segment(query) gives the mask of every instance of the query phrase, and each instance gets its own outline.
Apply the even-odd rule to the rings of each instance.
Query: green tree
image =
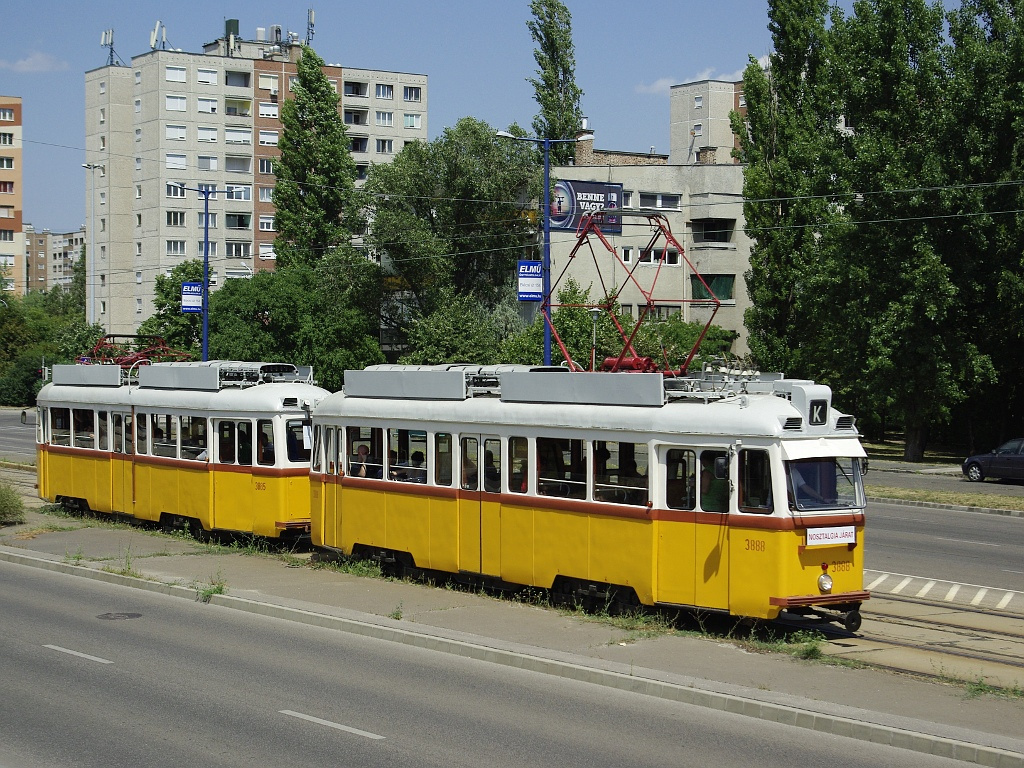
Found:
[[[297,64],[297,79],[290,89],[293,96],[281,105],[282,133],[278,144],[280,156],[275,163],[276,184],[274,193],[276,237],[275,246],[279,268],[294,263],[314,264],[334,248],[351,242],[352,234],[362,230],[363,224],[354,186],[357,174],[343,120],[338,111],[339,96],[323,71],[324,62],[310,47],[304,46]]]
[[[570,11],[560,0],[532,0],[530,7],[533,18],[526,22],[535,45],[534,56],[538,68],[536,78],[526,78],[533,87],[540,110],[532,123],[536,137],[552,139],[575,139],[582,125],[582,112],[580,104],[583,92],[577,85],[575,74],[575,58]],[[562,166],[572,164],[575,158],[575,144],[571,142],[551,145],[551,163]]]
[[[172,268],[170,275],[159,274],[156,276],[153,302],[155,313],[140,324],[138,334],[161,336],[170,347],[197,355],[202,350],[202,313],[183,313],[181,309],[181,291],[183,282],[203,282],[203,262],[197,259],[184,261]],[[212,297],[210,303],[210,314],[212,317]]]
[[[410,330],[408,340],[410,351],[399,360],[405,364],[437,364],[453,362],[460,362],[489,365],[501,362],[498,353],[500,331],[490,312],[471,296],[450,293],[448,301],[444,302],[433,312],[414,321]]]
[[[389,299],[384,312],[384,325],[405,334],[414,322],[441,309],[454,296],[470,296],[489,309],[500,303],[514,280],[516,262],[536,234],[528,214],[530,203],[541,192],[541,175],[528,144],[499,138],[488,124],[465,117],[431,143],[408,143],[390,164],[373,165],[364,189],[372,202],[373,220],[367,240],[388,273],[387,291]]]

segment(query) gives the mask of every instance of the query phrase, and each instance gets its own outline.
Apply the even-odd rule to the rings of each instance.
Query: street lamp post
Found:
[[[550,263],[550,149],[553,144],[568,143],[592,139],[592,134],[585,134],[573,139],[557,139],[526,137],[516,136],[506,131],[499,131],[495,134],[500,137],[529,142],[536,144],[542,148],[543,160],[543,250],[542,273],[543,296],[541,306],[543,311],[545,307],[550,308]],[[544,332],[544,357],[543,361],[545,366],[551,366],[551,326],[549,320],[545,317]]]
[[[178,184],[184,190],[194,191],[203,196],[204,204],[204,235],[202,313],[202,361],[208,361],[208,329],[209,307],[209,203],[210,197],[224,190],[219,190],[207,188],[189,188],[183,183]]]
[[[105,165],[93,163],[86,163],[81,166],[91,172],[89,239],[89,248],[87,256],[87,294],[89,294],[89,306],[88,321],[90,325],[96,323],[95,302],[95,266],[96,262],[95,243],[95,170],[105,170]]]

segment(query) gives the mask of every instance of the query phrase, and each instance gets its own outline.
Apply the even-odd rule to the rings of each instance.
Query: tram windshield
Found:
[[[787,489],[790,506],[801,511],[861,509],[865,506],[863,485],[859,459],[848,457],[829,457],[788,461],[786,465]]]

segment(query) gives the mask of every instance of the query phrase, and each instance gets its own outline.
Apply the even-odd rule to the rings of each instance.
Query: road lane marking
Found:
[[[946,601],[952,601],[958,592],[960,588],[961,584],[953,584],[947,594],[945,598]]]
[[[1007,592],[1004,596],[996,606],[997,610],[1001,610],[1005,608],[1009,603],[1014,595],[1014,592]]]
[[[889,574],[883,574],[869,584],[867,588],[869,591],[876,588],[880,584],[887,579]]]
[[[54,645],[44,645],[44,647],[53,650],[68,654],[96,662],[106,664],[110,664],[114,663],[113,661],[68,649]]]
[[[976,595],[972,600],[970,604],[973,606],[979,605],[989,591],[988,588],[982,588]]]
[[[386,739],[386,737],[361,730],[312,716],[288,710],[281,710],[279,713],[311,722],[371,739],[378,740]]]
[[[921,598],[925,597],[931,589],[935,586],[936,582],[933,580],[929,580],[922,588],[917,594],[916,597]]]
[[[955,538],[939,537],[935,537],[936,539],[946,541],[984,546],[996,547],[1000,547],[1001,545],[997,543],[966,540]]]
[[[894,588],[891,591],[892,594],[898,594],[915,578],[911,576],[907,576]]]

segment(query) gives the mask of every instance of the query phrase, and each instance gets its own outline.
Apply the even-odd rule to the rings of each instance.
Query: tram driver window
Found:
[[[346,428],[348,465],[348,470],[347,474],[351,477],[378,479],[383,478],[383,464],[382,460],[383,440],[383,430],[379,428],[351,426]]]
[[[729,483],[727,469],[727,452],[719,450],[703,450],[700,456],[700,505],[703,510],[709,512],[726,512],[729,507]]]
[[[285,433],[287,454],[289,462],[308,463],[310,459],[312,446],[312,432],[311,419],[294,419],[286,422],[286,428]]]
[[[50,415],[51,420],[50,424],[51,442],[55,445],[70,446],[71,442],[71,420],[69,408],[50,408]]]
[[[739,452],[739,506],[742,511],[764,514],[770,514],[773,508],[770,464],[768,452],[763,450],[745,449]]]
[[[691,510],[695,509],[696,503],[696,454],[694,450],[677,448],[667,450],[665,471],[666,477],[666,503],[669,508]]]
[[[537,489],[541,495],[580,499],[586,499],[586,442],[578,439],[537,437],[538,474]]]
[[[594,500],[635,505],[646,505],[648,500],[648,446],[644,443],[639,443],[612,441],[594,441]]]

